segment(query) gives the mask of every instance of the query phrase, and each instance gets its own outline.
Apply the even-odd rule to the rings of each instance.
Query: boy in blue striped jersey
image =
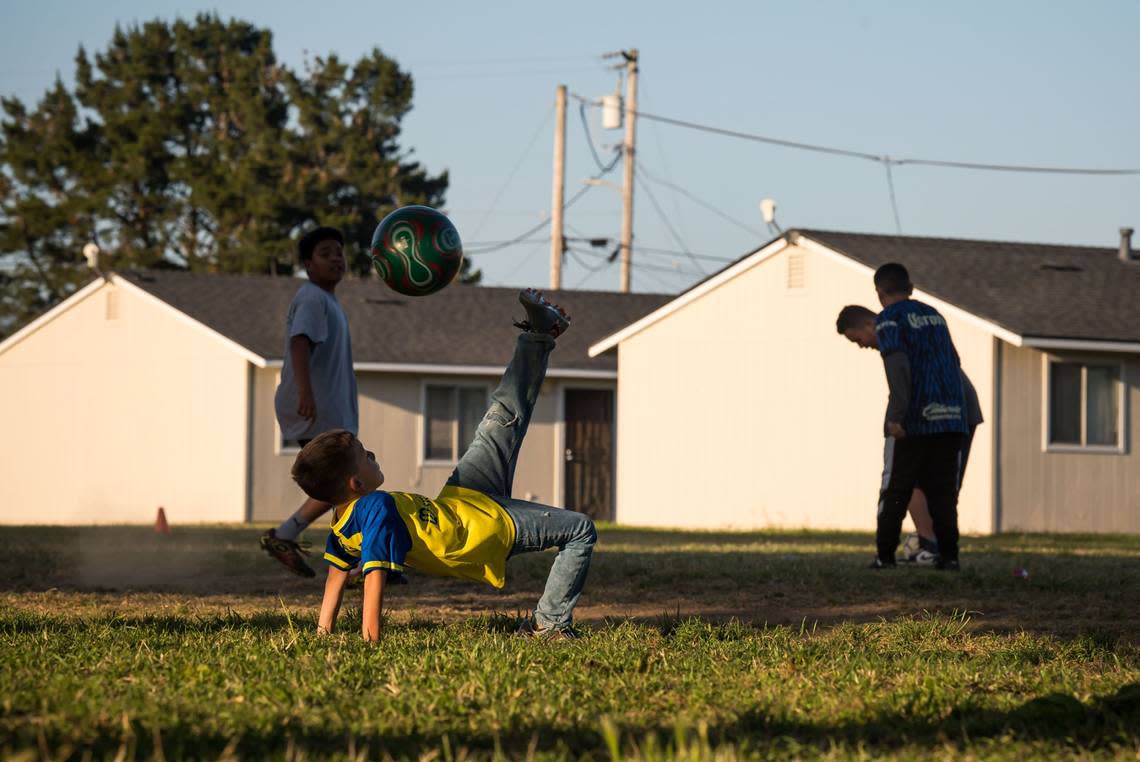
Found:
[[[959,358],[944,318],[933,307],[910,298],[914,289],[905,266],[890,262],[878,268],[873,279],[883,311],[876,317],[875,332],[889,387],[885,432],[888,437],[876,532],[877,554],[871,568],[894,567],[902,522],[914,489],[919,486],[925,494],[939,549],[938,569],[957,570],[959,566],[957,506],[961,457],[964,437],[968,433],[966,405]]]
[[[916,487],[907,508],[916,527],[915,547],[908,548],[910,537],[904,545],[905,552],[897,560],[923,566],[934,566],[939,559],[937,543],[925,495],[920,488]],[[848,305],[841,310],[837,319],[837,332],[861,348],[879,351],[878,337],[875,329],[877,314],[869,309],[860,305]],[[976,390],[963,369],[961,376],[966,404],[966,418],[968,432],[963,441],[958,477],[959,489],[963,480],[975,429],[984,421]],[[893,448],[888,437],[884,453],[889,454]],[[884,474],[888,471],[891,465],[888,461],[884,465]]]

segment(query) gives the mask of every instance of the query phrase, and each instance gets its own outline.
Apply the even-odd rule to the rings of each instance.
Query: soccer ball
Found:
[[[436,292],[448,285],[460,271],[463,259],[463,252],[460,237],[455,227],[447,217],[435,209],[420,205],[411,205],[397,209],[385,217],[376,227],[371,243],[370,254],[373,265],[382,279],[395,291],[410,296],[425,296]]]
[[[911,557],[917,554],[921,547],[919,535],[916,533],[910,533],[904,538],[902,545],[902,549],[905,556]]]

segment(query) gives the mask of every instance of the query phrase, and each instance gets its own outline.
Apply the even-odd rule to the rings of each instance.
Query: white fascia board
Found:
[[[93,281],[86,286],[82,288],[42,315],[29,323],[0,343],[0,354],[2,354],[25,338],[41,328],[96,292],[106,285],[106,281],[100,278]]]
[[[1122,342],[1095,340],[1059,339],[1040,337],[1024,337],[1022,346],[1045,350],[1061,350],[1116,353],[1140,353],[1140,342]]]
[[[1015,346],[1021,347],[1024,340],[1022,336],[997,325],[953,304],[919,289],[915,289],[914,297],[932,306],[944,314],[952,315],[985,331]],[[873,276],[874,269],[852,259],[846,255],[810,238],[806,234],[801,234],[797,243],[802,247],[838,262],[869,276]]]
[[[180,321],[205,333],[240,355],[255,366],[261,368],[268,367],[266,359],[183,312],[175,307],[119,275],[111,275],[113,283],[124,288],[133,294],[163,309]]]
[[[353,369],[358,372],[381,372],[429,375],[453,375],[502,376],[505,366],[446,365],[406,363],[354,362]],[[545,375],[550,378],[617,380],[617,372],[613,370],[605,370],[550,368]],[[282,368],[283,360],[268,360],[263,368]]]
[[[588,355],[593,358],[613,348],[626,339],[638,333],[682,308],[688,304],[783,250],[790,245],[785,238],[780,238],[750,254],[713,277],[698,285],[644,317],[589,347]]]

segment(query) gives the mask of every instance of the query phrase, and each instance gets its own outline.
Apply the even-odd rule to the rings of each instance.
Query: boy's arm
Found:
[[[364,579],[363,602],[362,631],[363,638],[367,641],[375,641],[379,640],[382,613],[383,595],[386,573],[382,568],[365,575]]]
[[[297,334],[290,339],[289,350],[299,395],[298,414],[307,419],[313,419],[316,415],[315,398],[312,387],[310,369],[310,360],[313,343],[306,334]]]
[[[318,632],[324,634],[331,634],[334,629],[348,576],[347,572],[330,566],[320,612],[318,626]]]
[[[888,433],[891,437],[899,438],[906,435],[902,425],[906,417],[910,404],[911,378],[911,371],[908,358],[903,351],[895,351],[883,356],[884,365],[889,389],[889,397],[886,417]]]

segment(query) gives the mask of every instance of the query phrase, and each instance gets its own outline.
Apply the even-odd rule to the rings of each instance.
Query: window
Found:
[[[456,462],[474,438],[475,431],[487,408],[487,387],[478,386],[427,385],[425,395],[424,434],[424,459],[428,460]]]
[[[1050,360],[1047,369],[1047,446],[1060,448],[1123,449],[1122,425],[1123,391],[1121,365],[1111,363],[1086,363]]]

